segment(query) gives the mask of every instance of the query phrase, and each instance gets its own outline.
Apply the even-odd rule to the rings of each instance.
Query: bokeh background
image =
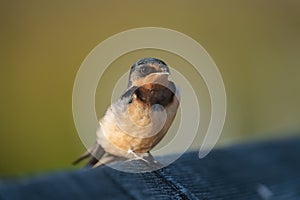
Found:
[[[72,90],[77,71],[84,59],[95,46],[112,35],[129,29],[148,26],[169,28],[185,33],[200,43],[209,53],[219,68],[225,83],[228,101],[228,111],[225,126],[218,144],[219,146],[291,135],[300,133],[300,1],[289,0],[245,1],[236,0],[230,1],[128,1],[88,1],[68,0],[62,1],[32,0],[26,1],[0,0],[0,92],[0,155],[1,159],[0,176],[29,174],[39,172],[73,168],[69,163],[85,150],[76,132],[72,114]],[[115,61],[99,83],[96,99],[99,118],[109,104],[114,81],[129,69],[130,65],[138,58],[152,56],[160,57],[173,66],[183,70],[196,85],[199,79],[187,65],[185,61],[167,52],[147,50],[128,54]],[[201,140],[201,133],[193,143],[193,148],[199,147]],[[199,95],[204,87],[199,86]]]

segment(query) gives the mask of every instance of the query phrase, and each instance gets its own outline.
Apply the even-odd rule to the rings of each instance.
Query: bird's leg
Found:
[[[145,157],[144,157],[148,162],[155,163],[155,164],[159,162],[157,161],[156,161],[150,152],[147,152]]]

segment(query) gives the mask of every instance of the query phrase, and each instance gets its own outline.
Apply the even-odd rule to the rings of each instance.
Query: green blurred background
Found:
[[[274,0],[262,1],[197,1],[89,1],[67,0],[63,1],[53,0],[6,1],[0,0],[0,49],[1,53],[0,78],[0,135],[0,154],[1,160],[0,175],[18,175],[44,171],[72,168],[70,162],[85,150],[76,132],[72,115],[72,90],[75,77],[80,65],[89,52],[102,41],[114,34],[133,28],[150,26],[170,28],[186,34],[198,41],[208,52],[216,63],[223,77],[228,97],[228,112],[225,126],[218,144],[220,146],[239,142],[277,137],[300,133],[300,1],[289,0],[285,1]],[[115,61],[114,66],[122,66],[121,71],[116,67],[110,67],[106,76],[110,78],[109,72],[120,77],[138,57],[156,56],[164,58],[166,62],[176,66],[176,56],[163,52],[149,50],[144,52],[136,52]],[[116,79],[103,78],[97,88],[105,93],[103,98],[96,97],[98,116],[102,115],[109,104],[111,89]],[[197,81],[190,68],[186,68],[191,80]],[[195,140],[193,147],[198,147],[201,141],[201,136]],[[109,88],[101,82],[111,80]]]

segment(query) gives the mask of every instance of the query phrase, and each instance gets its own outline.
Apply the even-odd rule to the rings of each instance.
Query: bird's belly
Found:
[[[99,142],[107,152],[116,155],[124,156],[129,150],[133,151],[137,153],[145,153],[151,150],[163,137],[166,134],[168,127],[163,127],[159,132],[154,134],[152,133],[146,133],[150,131],[146,129],[142,126],[133,128],[134,131],[129,132],[121,128],[118,123],[111,123],[108,125],[101,124],[101,134],[103,135]]]
[[[153,108],[142,105],[144,104],[133,103],[124,111],[118,111],[110,108],[100,122],[100,129],[98,132],[98,142],[105,150],[107,152],[111,154],[123,157],[129,157],[128,152],[131,151],[138,153],[144,153],[148,152],[156,145],[160,142],[167,132],[172,123],[176,113],[179,103],[175,97],[174,101],[163,109],[159,109],[153,112]]]

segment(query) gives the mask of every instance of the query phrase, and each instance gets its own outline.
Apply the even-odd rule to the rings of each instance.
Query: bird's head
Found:
[[[141,86],[145,84],[151,83],[155,83],[165,85],[167,85],[168,81],[168,77],[170,73],[169,69],[167,65],[164,61],[154,58],[143,58],[132,65],[130,72],[129,79],[129,87],[133,85],[136,86]]]

